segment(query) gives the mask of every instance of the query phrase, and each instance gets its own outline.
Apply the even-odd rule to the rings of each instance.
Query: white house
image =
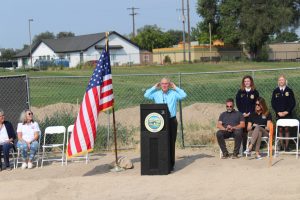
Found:
[[[105,45],[106,39],[105,33],[95,33],[97,34],[92,34],[56,39],[44,39],[32,45],[32,62],[35,67],[39,61],[51,61],[57,59],[65,59],[69,61],[69,67],[75,67],[79,64],[84,63],[88,61],[93,61],[98,60],[102,50]],[[114,31],[109,33],[109,47],[111,59],[111,65],[120,65],[137,64],[141,64],[140,49],[137,45],[128,39],[118,33]],[[15,57],[18,59],[18,67],[30,66],[31,63],[30,58],[30,49],[28,48],[18,53]]]

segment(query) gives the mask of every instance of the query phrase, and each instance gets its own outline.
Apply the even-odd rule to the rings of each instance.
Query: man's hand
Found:
[[[157,89],[161,88],[160,87],[160,82],[157,83],[153,86]]]
[[[233,132],[233,127],[231,125],[227,125],[226,130],[226,131],[231,132]]]
[[[176,89],[176,85],[172,82],[170,82],[170,88],[174,89],[175,90]]]

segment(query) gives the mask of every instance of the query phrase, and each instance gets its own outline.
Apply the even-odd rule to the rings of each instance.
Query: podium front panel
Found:
[[[141,175],[165,175],[169,173],[170,159],[170,155],[169,124],[169,115],[168,108],[166,104],[142,104],[140,108],[141,120],[141,143],[140,141],[141,149]]]

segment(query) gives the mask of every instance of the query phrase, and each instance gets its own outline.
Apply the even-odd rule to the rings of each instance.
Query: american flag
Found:
[[[110,61],[109,51],[104,48],[101,54],[95,69],[91,77],[85,93],[83,99],[76,121],[75,121],[73,133],[71,134],[67,150],[68,157],[70,157],[78,155],[92,151],[94,147],[94,142],[96,138],[97,124],[97,119],[99,112],[107,110],[113,107],[114,103],[113,89],[112,84],[112,79]]]

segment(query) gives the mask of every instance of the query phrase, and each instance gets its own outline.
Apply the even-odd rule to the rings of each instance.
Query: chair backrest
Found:
[[[50,126],[45,129],[44,138],[44,146],[46,143],[47,137],[47,135],[61,135],[61,134],[63,135],[63,139],[61,140],[64,140],[60,143],[57,142],[61,139],[56,140],[58,139],[53,139],[54,137],[51,139],[50,137],[50,142],[48,141],[47,143],[58,144],[63,144],[65,143],[66,129],[64,126]],[[57,138],[56,136],[55,138]]]
[[[66,132],[66,128],[63,126],[50,126],[45,129],[45,134],[64,134]]]
[[[68,134],[72,133],[74,128],[74,125],[69,125],[67,130]]]
[[[299,121],[296,119],[280,119],[276,122],[276,126],[291,127],[299,127]]]

